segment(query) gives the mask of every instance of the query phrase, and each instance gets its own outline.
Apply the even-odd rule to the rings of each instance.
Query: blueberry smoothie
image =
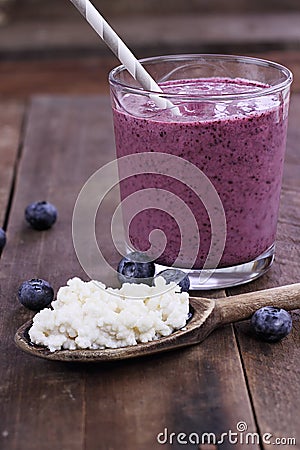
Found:
[[[220,197],[226,215],[226,243],[219,267],[228,267],[252,261],[273,245],[275,238],[284,157],[287,123],[287,103],[274,94],[264,94],[267,85],[239,78],[213,78],[185,79],[160,83],[164,92],[183,95],[179,106],[180,114],[174,115],[170,110],[160,111],[150,98],[128,94],[113,110],[117,157],[146,152],[172,154],[193,164],[208,177]],[[150,245],[149,238],[151,231],[159,229],[165,234],[167,244],[157,260],[161,264],[169,266],[180,259],[179,267],[201,269],[208,254],[212,237],[211,222],[207,210],[202,202],[181,177],[179,166],[177,179],[154,173],[139,174],[121,181],[120,186],[122,201],[137,192],[150,189],[152,194],[157,190],[157,204],[141,211],[132,218],[126,217],[126,207],[123,211],[125,226],[128,226],[131,244],[136,250],[147,251]],[[200,235],[200,246],[195,259],[191,262],[189,256],[197,243],[196,236],[192,232],[181,249],[182,225],[166,210],[164,195],[172,202],[177,200],[179,209],[183,202],[193,213]],[[175,193],[175,199],[163,193]],[[184,93],[190,98],[185,101]]]

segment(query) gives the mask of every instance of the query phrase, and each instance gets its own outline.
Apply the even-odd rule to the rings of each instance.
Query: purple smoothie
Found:
[[[168,111],[159,112],[151,101],[141,100],[136,96],[130,95],[123,99],[122,107],[113,109],[117,157],[143,152],[164,153],[175,155],[197,166],[211,181],[218,193],[224,208],[227,227],[226,243],[219,267],[226,267],[252,261],[273,245],[275,238],[285,147],[287,120],[287,110],[275,95],[269,94],[264,96],[263,92],[268,86],[241,79],[211,78],[207,79],[182,80],[160,84],[164,91],[170,93],[184,93],[203,99],[195,101],[181,102],[180,107],[181,115],[176,116]],[[152,230],[159,229],[166,234],[167,244],[157,263],[171,266],[179,255],[180,262],[177,266],[191,268],[189,256],[196,244],[196,236],[191,232],[184,249],[180,250],[181,239],[180,228],[174,217],[159,208],[164,194],[159,191],[157,197],[157,206],[142,211],[135,216],[129,225],[125,207],[123,211],[125,226],[129,226],[130,244],[136,249],[143,251],[150,249],[149,236]],[[211,224],[206,209],[195,193],[181,181],[166,176],[145,173],[130,177],[120,183],[122,201],[139,190],[151,188],[168,190],[181,199],[194,214],[200,234],[200,247],[193,268],[202,268],[207,256],[211,240]],[[205,96],[246,93],[260,91],[260,96],[249,99],[205,101]]]

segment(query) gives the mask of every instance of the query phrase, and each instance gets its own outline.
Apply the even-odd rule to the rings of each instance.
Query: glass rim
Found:
[[[264,96],[281,91],[285,88],[290,86],[293,80],[293,74],[289,69],[281,64],[265,59],[248,56],[202,53],[198,54],[192,54],[164,55],[144,58],[137,60],[142,64],[153,64],[162,61],[195,61],[201,58],[208,61],[217,60],[222,60],[230,62],[243,62],[247,64],[273,68],[283,75],[285,79],[263,89],[258,89],[251,91],[218,95],[204,94],[198,95],[179,93],[168,93],[151,90],[147,90],[142,87],[129,85],[116,79],[116,75],[128,70],[123,63],[110,71],[108,77],[109,85],[122,88],[128,93],[137,94],[146,96],[155,95],[169,100],[192,101],[221,101],[252,98]],[[249,78],[236,77],[232,79],[237,79],[251,81],[256,81]]]

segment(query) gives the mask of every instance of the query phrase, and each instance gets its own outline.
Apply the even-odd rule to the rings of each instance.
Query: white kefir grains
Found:
[[[185,326],[189,309],[189,297],[187,292],[180,293],[180,289],[174,282],[166,286],[164,278],[160,277],[156,279],[156,286],[150,287],[143,284],[125,284],[119,289],[106,288],[104,284],[94,281],[85,282],[78,278],[69,279],[66,286],[60,288],[57,294],[57,299],[51,303],[52,309],[45,308],[35,315],[32,326],[29,331],[31,342],[48,347],[51,352],[62,349],[93,349],[116,348],[151,341],[170,334],[174,331]]]

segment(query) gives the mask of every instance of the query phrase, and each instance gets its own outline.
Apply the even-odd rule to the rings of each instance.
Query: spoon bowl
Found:
[[[264,306],[272,306],[289,310],[300,308],[300,283],[249,293],[218,299],[212,299],[197,297],[190,297],[190,303],[192,315],[185,327],[176,331],[170,335],[150,342],[118,348],[61,350],[51,352],[45,347],[33,344],[30,340],[28,332],[32,324],[32,320],[28,321],[19,328],[15,336],[15,343],[22,350],[32,355],[51,360],[70,362],[103,362],[133,358],[168,351],[202,342],[214,329],[222,325],[250,318],[255,311]]]

